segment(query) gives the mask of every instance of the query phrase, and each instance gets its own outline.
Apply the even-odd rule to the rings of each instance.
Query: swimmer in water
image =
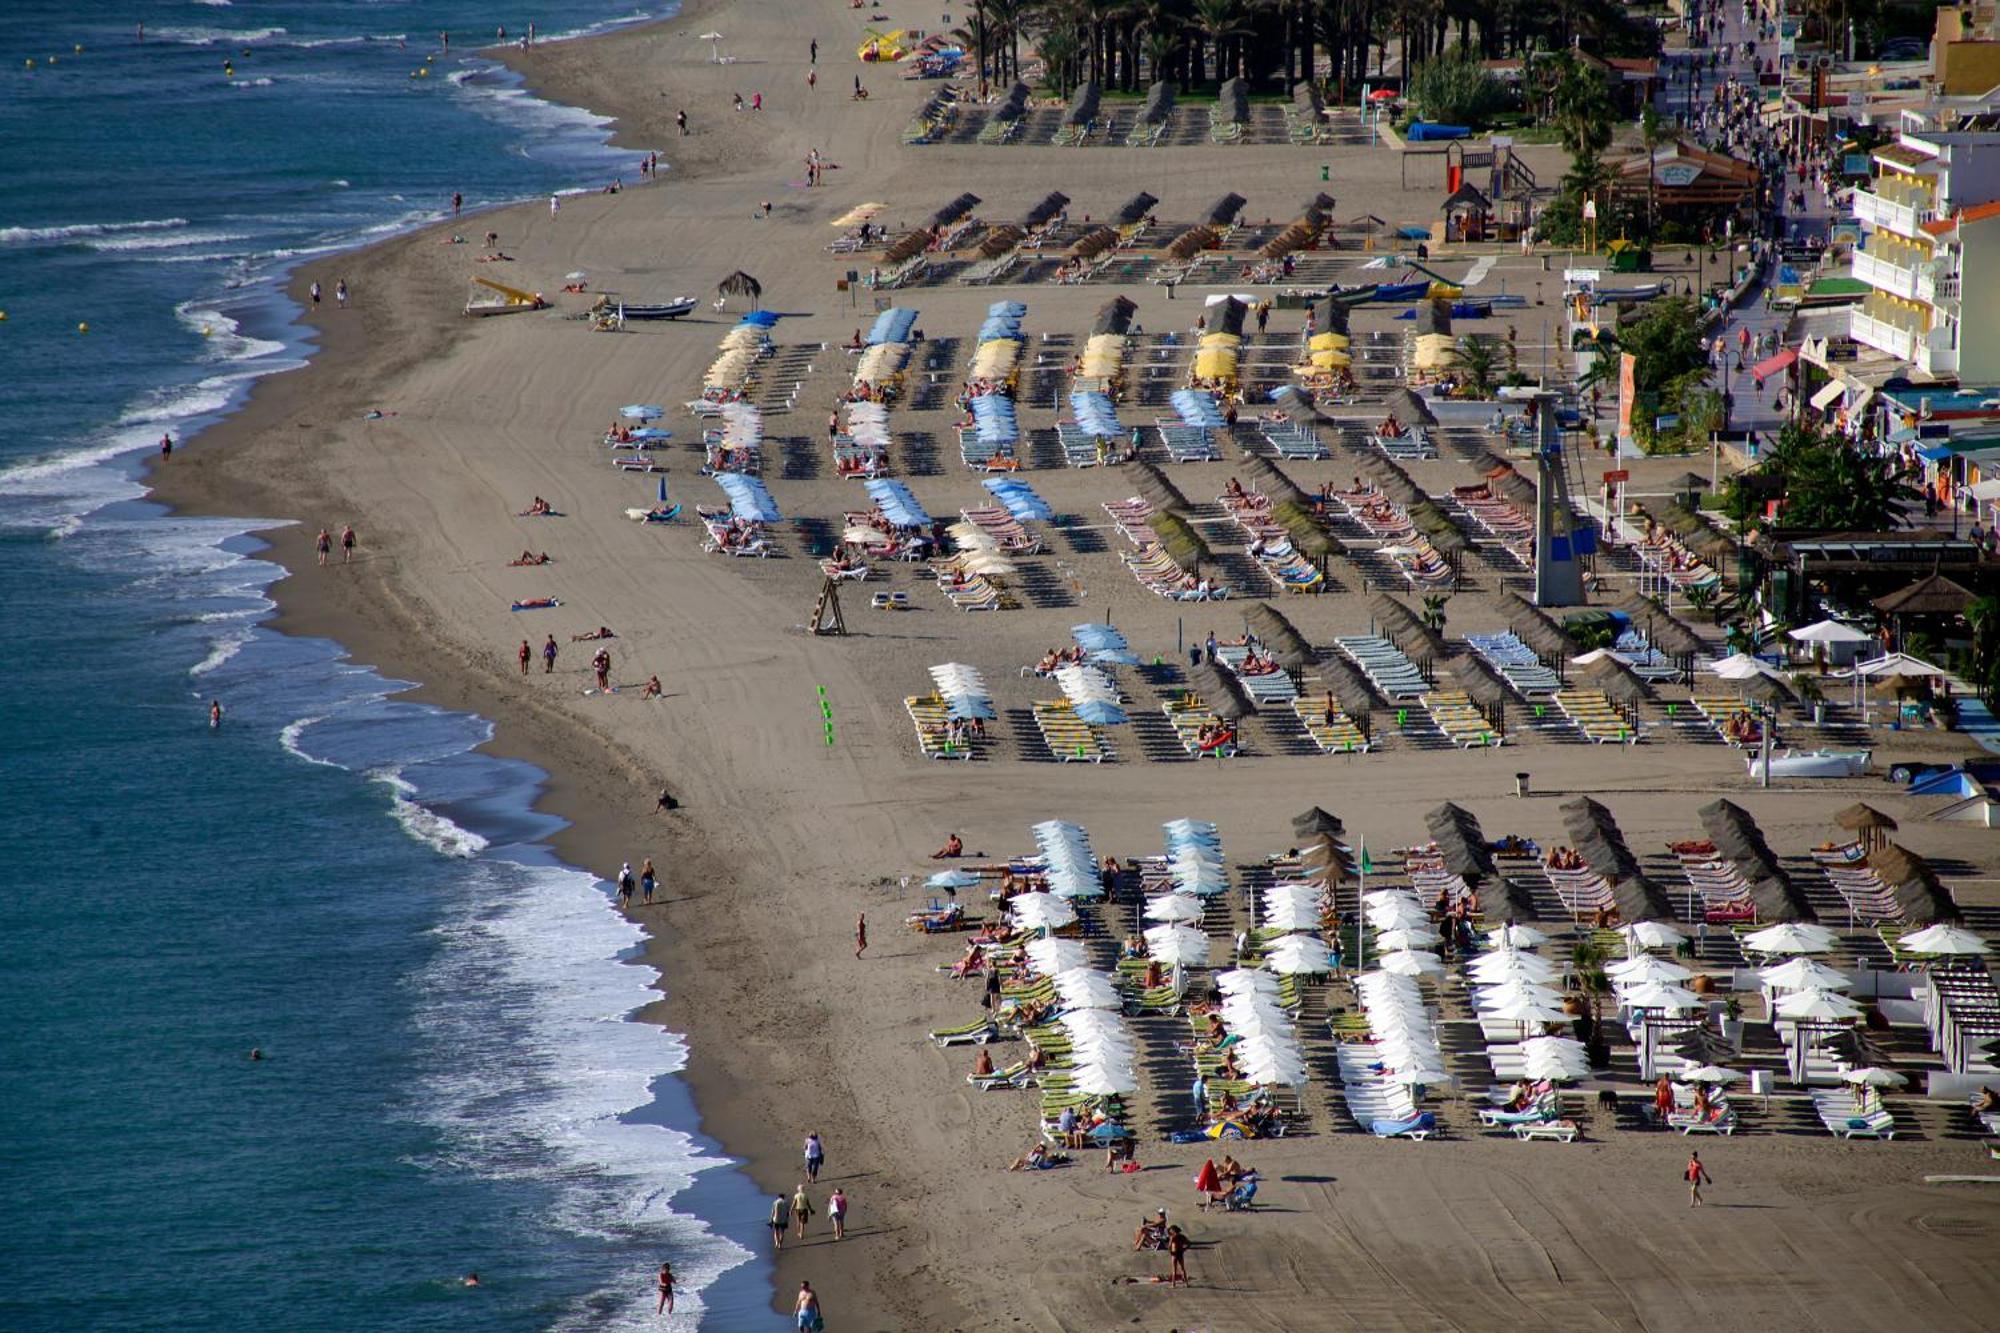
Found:
[[[462,1284],[466,1287],[477,1287],[481,1285],[480,1279],[477,1273],[468,1273],[462,1280]]]
[[[211,729],[219,729],[223,715],[223,709],[218,700],[212,700],[209,712],[209,718]]]
[[[261,1048],[252,1048],[248,1054],[248,1058],[253,1062],[260,1062],[264,1057]]]

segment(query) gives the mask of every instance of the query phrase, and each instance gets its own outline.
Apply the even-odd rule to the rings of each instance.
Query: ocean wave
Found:
[[[248,79],[231,80],[232,86],[239,88],[258,88],[272,86],[275,81],[268,76]]]
[[[300,738],[307,729],[326,718],[322,715],[297,719],[283,727],[279,733],[279,742],[282,749],[297,758],[314,765],[337,768],[344,767],[332,761],[310,754],[301,747]]]
[[[152,29],[147,37],[169,40],[180,44],[207,46],[219,43],[230,45],[245,45],[284,35],[287,30],[282,27],[269,27],[240,30],[219,29],[199,26],[187,27],[170,26]]]
[[[285,342],[242,335],[240,322],[207,303],[191,300],[175,306],[175,316],[184,326],[206,339],[203,359],[209,361],[238,362],[276,355],[287,350]]]
[[[115,253],[119,252],[177,248],[194,245],[218,244],[251,239],[247,234],[209,229],[193,229],[174,231],[146,231],[93,238],[81,238],[83,244],[94,251]]]
[[[183,228],[190,225],[187,218],[173,218],[104,223],[90,223],[35,227],[16,226],[0,228],[0,245],[20,246],[69,242],[89,237],[113,235],[129,232]]]
[[[467,883],[462,899],[435,932],[444,947],[419,980],[418,1028],[453,1059],[436,1061],[423,1118],[444,1130],[452,1143],[444,1164],[491,1177],[542,1181],[556,1190],[549,1220],[574,1235],[609,1241],[628,1255],[625,1268],[552,1323],[560,1330],[655,1327],[649,1277],[658,1254],[671,1254],[681,1287],[676,1326],[694,1327],[701,1320],[701,1290],[754,1256],[671,1203],[702,1171],[729,1164],[677,1129],[623,1118],[652,1102],[652,1080],[685,1067],[688,1046],[680,1035],[629,1019],[656,997],[657,971],[622,961],[643,938],[637,926],[613,911],[602,881],[576,869],[487,861],[487,881]]]
[[[488,840],[410,799],[417,789],[394,768],[371,773],[371,779],[389,787],[392,793],[391,813],[408,835],[445,855],[462,859],[472,858],[489,846]]]
[[[221,636],[214,641],[207,655],[198,663],[189,669],[189,676],[199,678],[205,676],[222,667],[238,654],[254,637],[253,630],[246,628],[239,633]]]

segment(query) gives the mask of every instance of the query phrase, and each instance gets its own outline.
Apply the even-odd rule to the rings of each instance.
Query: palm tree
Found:
[[[1657,166],[1653,158],[1659,147],[1673,140],[1673,128],[1650,106],[1643,109],[1640,122],[1640,136],[1648,158],[1647,195],[1647,234],[1649,238],[1657,231],[1656,197]]]
[[[1221,83],[1228,75],[1225,51],[1226,44],[1251,33],[1242,0],[1192,0],[1192,26],[1214,46],[1216,79]],[[1200,78],[1199,52],[1197,52],[1197,82]]]
[[[1421,621],[1426,627],[1435,632],[1442,634],[1447,619],[1445,607],[1449,599],[1449,594],[1430,593],[1423,595]]]
[[[1491,396],[1498,359],[1490,336],[1473,334],[1462,337],[1458,344],[1458,366],[1477,397],[1483,398]]]

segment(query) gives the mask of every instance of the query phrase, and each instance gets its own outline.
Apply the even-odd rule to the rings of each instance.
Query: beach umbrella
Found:
[[[1789,637],[1795,641],[1819,643],[1857,643],[1870,641],[1872,636],[1863,631],[1831,619],[1823,619],[1813,624],[1789,632]]]
[[[1429,914],[1412,900],[1401,899],[1365,909],[1370,925],[1380,931],[1429,929],[1430,924]]]
[[[1893,1070],[1871,1066],[1846,1071],[1840,1076],[1843,1082],[1854,1085],[1861,1085],[1883,1088],[1903,1086],[1907,1081],[1907,1077]]]
[[[1725,679],[1740,680],[1776,674],[1772,668],[1755,657],[1738,652],[1717,660],[1709,669],[1715,674]]]
[[[1776,1016],[1796,1020],[1837,1020],[1858,1018],[1862,1012],[1859,1006],[1844,996],[1827,990],[1807,989],[1784,995],[1778,999],[1775,1007]]]
[[[1682,1011],[1700,1008],[1702,998],[1694,992],[1685,988],[1656,982],[1648,982],[1632,986],[1621,994],[1623,1003],[1632,1008]]]
[[[1897,948],[1904,952],[1934,955],[1972,955],[1984,952],[1989,947],[1981,937],[1963,928],[1945,923],[1938,923],[1904,935],[1897,941]]]
[[[973,887],[979,884],[981,877],[960,869],[952,869],[933,874],[925,881],[926,887],[942,889],[956,889]]]
[[[1481,1017],[1525,1024],[1553,1024],[1573,1021],[1573,1017],[1557,1007],[1520,1000],[1485,1010]]]
[[[1387,102],[1396,100],[1400,94],[1395,90],[1390,88],[1377,88],[1369,94],[1369,100],[1373,102]]]
[[[1693,972],[1687,968],[1654,955],[1641,955],[1607,964],[1604,969],[1614,980],[1628,984],[1659,984],[1685,981],[1693,976]]]
[[[711,45],[711,63],[721,64],[723,61],[719,51],[719,42],[723,39],[723,35],[718,32],[710,31],[699,36],[697,40],[708,41]]]
[[[1772,988],[1792,991],[1809,989],[1828,990],[1850,990],[1855,982],[1845,974],[1807,958],[1795,957],[1783,963],[1761,969],[1758,974],[1761,984]]]
[[[1084,968],[1078,968],[1059,973],[1054,979],[1057,990],[1066,1005],[1075,1008],[1098,1009],[1118,1009],[1122,1007],[1122,999],[1110,977],[1104,973]]]
[[[1116,1013],[1100,1010],[1082,1010],[1065,1013],[1059,1017],[1060,1024],[1076,1038],[1090,1035],[1102,1035],[1129,1041],[1123,1021]]]
[[[1205,912],[1204,906],[1198,899],[1178,893],[1170,893],[1154,898],[1146,904],[1143,914],[1147,920],[1170,922],[1193,922],[1201,920]]]
[[[1080,940],[1046,937],[1029,940],[1025,947],[1028,958],[1038,973],[1053,976],[1085,965],[1087,956],[1085,947]]]
[[[1744,936],[1739,943],[1744,950],[1766,954],[1798,954],[1823,953],[1832,950],[1836,936],[1829,928],[1808,923],[1791,922],[1777,925]]]
[[[1218,974],[1213,980],[1226,996],[1276,995],[1279,983],[1274,975],[1265,971],[1238,968]]]
[[[1656,921],[1640,921],[1621,928],[1619,932],[1625,943],[1629,953],[1645,949],[1674,947],[1686,939],[1685,933],[1668,923]]]
[[[1375,944],[1379,951],[1387,953],[1416,949],[1427,949],[1440,942],[1440,936],[1434,931],[1427,929],[1393,929],[1380,932],[1376,937]]]
[[[620,415],[626,419],[644,421],[651,421],[664,415],[664,408],[659,405],[649,404],[633,404],[620,408]]]
[[[1010,912],[1027,927],[1039,929],[1055,929],[1072,923],[1077,919],[1075,910],[1066,900],[1049,893],[1031,892],[1016,896],[1009,904]]]
[[[1558,975],[1561,969],[1554,963],[1538,955],[1512,952],[1497,952],[1481,955],[1468,965],[1468,972],[1477,980],[1483,982],[1496,982],[1508,979],[1519,978],[1537,982],[1546,981]]]
[[[1448,1085],[1454,1081],[1451,1075],[1440,1068],[1426,1066],[1393,1069],[1383,1076],[1387,1082],[1404,1086]]]
[[[1111,1069],[1100,1066],[1091,1066],[1078,1071],[1070,1086],[1075,1091],[1088,1096],[1112,1096],[1134,1091],[1137,1087],[1137,1079],[1130,1070]]]
[[[1268,950],[1265,964],[1271,971],[1286,975],[1318,975],[1333,971],[1330,949],[1323,942],[1306,935],[1290,935],[1279,941]]]
[[[1688,1083],[1703,1083],[1719,1085],[1738,1080],[1741,1076],[1734,1071],[1711,1064],[1700,1064],[1683,1068],[1675,1077],[1677,1081]]]
[[[1268,929],[1282,931],[1309,931],[1318,929],[1322,919],[1322,913],[1316,904],[1298,901],[1267,902],[1263,916],[1263,925]]]
[[[1531,949],[1547,942],[1548,936],[1533,927],[1515,924],[1508,924],[1488,933],[1488,941],[1500,950]]]
[[[1399,976],[1442,975],[1446,969],[1436,954],[1422,951],[1399,951],[1381,955],[1376,961],[1377,970]]]
[[[733,272],[720,282],[717,287],[718,295],[722,297],[741,295],[749,298],[754,307],[760,299],[762,289],[760,283],[753,277],[742,271]]]
[[[1557,990],[1515,977],[1499,984],[1481,988],[1477,993],[1476,1003],[1479,1008],[1497,1008],[1520,1003],[1559,1006],[1564,998]]]
[[[1183,925],[1169,924],[1147,929],[1144,934],[1149,957],[1171,965],[1203,965],[1209,958],[1210,940],[1206,934]]]

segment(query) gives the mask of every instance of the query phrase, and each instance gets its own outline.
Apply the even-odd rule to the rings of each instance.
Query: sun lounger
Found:
[[[1380,1119],[1370,1122],[1370,1131],[1376,1138],[1406,1138],[1420,1141],[1426,1139],[1436,1132],[1437,1127],[1435,1115],[1427,1110],[1401,1120]]]
[[[938,1030],[930,1033],[930,1038],[940,1047],[967,1044],[986,1044],[998,1036],[997,1031],[990,1019],[983,1017],[962,1027]]]
[[[1579,1128],[1573,1120],[1559,1119],[1517,1124],[1512,1127],[1513,1136],[1523,1141],[1546,1139],[1567,1143],[1575,1141],[1579,1133]]]

